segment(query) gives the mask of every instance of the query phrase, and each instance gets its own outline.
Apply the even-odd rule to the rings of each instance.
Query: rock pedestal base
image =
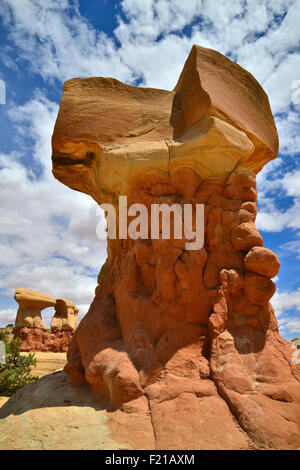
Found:
[[[30,328],[25,327],[21,328],[15,328],[14,338],[18,338],[21,340],[21,344],[20,351],[25,352],[32,352],[36,351],[45,352],[67,352],[73,333],[72,331],[52,331],[51,333],[46,330],[38,328]]]

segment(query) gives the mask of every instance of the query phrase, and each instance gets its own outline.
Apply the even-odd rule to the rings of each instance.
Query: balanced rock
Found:
[[[18,288],[14,298],[19,304],[15,325],[14,338],[20,339],[21,343],[20,350],[24,352],[32,352],[36,351],[45,352],[67,352],[71,338],[77,326],[78,316],[78,309],[73,302],[65,299],[55,299],[45,294],[32,290]],[[52,319],[51,326],[52,331],[49,332],[41,317],[41,311],[48,307],[55,307],[55,314]]]
[[[244,261],[246,269],[254,272],[261,275],[272,278],[277,275],[280,267],[280,263],[276,255],[270,250],[266,248],[256,246],[247,253]]]
[[[55,299],[47,295],[30,289],[18,288],[16,290],[14,298],[19,305],[15,325],[16,328],[20,328],[24,327],[35,328],[47,329],[46,325],[43,322],[41,316],[41,311],[46,308],[50,307],[54,307],[56,303]]]
[[[186,249],[187,238],[108,238],[108,257],[100,272],[94,300],[72,338],[65,370],[75,384],[90,385],[91,392],[96,393],[105,408],[116,412],[126,409],[137,418],[137,429],[142,415],[146,420],[150,412],[156,449],[247,449],[254,448],[293,449],[300,446],[300,359],[295,356],[295,347],[279,336],[276,318],[269,300],[275,289],[268,272],[253,272],[247,268],[247,253],[256,247],[262,247],[263,241],[254,224],[256,213],[256,175],[268,161],[276,157],[278,149],[277,134],[267,95],[252,75],[216,51],[193,46],[175,89],[171,91],[129,86],[111,78],[72,79],[66,82],[53,135],[53,175],[71,188],[90,194],[99,204],[110,203],[119,211],[119,196],[127,196],[127,205],[144,204],[150,213],[153,204],[179,204],[204,205],[204,246],[200,249]],[[267,262],[264,252],[258,252],[257,265]],[[179,227],[171,220],[171,232]]]
[[[68,449],[72,450],[135,449],[154,449],[155,441],[150,416],[147,412],[147,400],[144,396],[113,413],[107,411],[99,401],[98,397],[93,396],[87,386],[72,386],[70,378],[62,371],[57,371],[21,389],[7,401],[0,398],[0,421],[1,425],[0,444],[0,450],[61,450]]]

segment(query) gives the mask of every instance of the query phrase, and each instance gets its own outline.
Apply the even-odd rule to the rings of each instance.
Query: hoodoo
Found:
[[[193,442],[193,448],[201,448],[201,439],[218,439],[215,434],[218,427],[223,445],[229,440],[246,447],[246,437],[263,447],[294,448],[300,445],[300,396],[299,369],[292,359],[293,351],[290,344],[279,336],[276,318],[269,302],[276,289],[271,279],[278,273],[279,261],[275,254],[263,247],[263,240],[255,225],[257,192],[256,175],[268,161],[277,157],[278,138],[267,95],[251,74],[218,52],[194,45],[174,90],[170,91],[130,86],[111,78],[72,79],[66,82],[53,135],[53,174],[62,183],[89,194],[99,203],[107,202],[117,205],[119,195],[127,195],[128,204],[142,203],[150,209],[151,204],[205,204],[205,244],[201,250],[186,251],[185,240],[119,240],[108,240],[108,258],[100,273],[94,301],[72,339],[65,370],[76,383],[88,382],[110,407],[117,409],[125,403],[143,396],[147,398],[144,413],[150,411],[158,448],[166,448]]]
[[[73,302],[65,299],[55,299],[45,294],[29,289],[17,288],[14,297],[19,306],[15,323],[14,337],[21,340],[20,350],[27,352],[35,351],[48,352],[67,352],[71,338],[77,326],[78,316],[78,309]],[[51,332],[48,331],[46,325],[42,320],[41,313],[42,310],[50,307],[55,307],[55,313],[51,322]]]

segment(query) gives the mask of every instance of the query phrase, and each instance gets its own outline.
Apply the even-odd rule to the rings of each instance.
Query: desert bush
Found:
[[[7,334],[3,333],[0,333],[0,339],[4,342],[6,350],[6,361],[4,364],[0,364],[0,396],[11,396],[21,388],[37,380],[39,377],[31,375],[31,370],[36,364],[36,360],[33,353],[26,356],[21,355],[20,350],[21,341],[18,339],[13,339],[10,343]]]

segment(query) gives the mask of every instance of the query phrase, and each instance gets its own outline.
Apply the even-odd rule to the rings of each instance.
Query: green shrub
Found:
[[[5,328],[14,328],[14,324],[7,324]]]
[[[37,380],[39,377],[31,375],[31,370],[36,364],[36,360],[33,353],[26,356],[20,355],[20,349],[21,341],[18,339],[13,339],[10,343],[8,340],[8,336],[4,333],[0,333],[0,339],[5,343],[6,351],[6,361],[4,364],[0,364],[0,396],[11,396],[21,388]]]

